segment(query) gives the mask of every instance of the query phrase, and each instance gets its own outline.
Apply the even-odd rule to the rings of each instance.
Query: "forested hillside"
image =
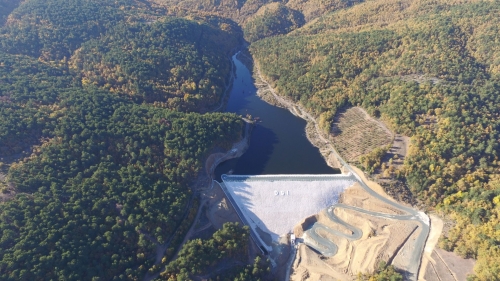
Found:
[[[24,161],[11,165],[8,176],[9,183],[14,185],[19,194],[13,199],[1,205],[2,257],[0,264],[4,280],[33,280],[40,276],[48,279],[64,277],[73,280],[90,279],[94,276],[109,279],[116,277],[141,278],[152,264],[151,256],[157,244],[164,244],[181,222],[190,194],[189,184],[201,165],[200,161],[215,142],[220,142],[226,138],[235,140],[241,130],[241,121],[235,116],[219,114],[201,115],[179,113],[132,104],[106,93],[71,90],[60,104],[66,112],[58,121],[51,139]]]
[[[0,114],[2,122],[0,122],[0,152],[3,157],[21,152],[40,140],[44,131],[48,137],[48,132],[54,129],[55,124],[49,121],[49,116],[59,109],[56,104],[59,97],[59,92],[72,86],[74,78],[69,74],[67,69],[48,66],[34,59],[23,56],[16,56],[0,53]]]
[[[303,105],[320,120],[322,128],[328,133],[333,116],[338,110],[349,106],[362,106],[371,114],[387,122],[395,131],[412,136],[412,148],[397,176],[407,182],[413,192],[428,206],[455,220],[456,224],[440,243],[444,249],[452,250],[464,257],[471,257],[478,260],[475,268],[477,280],[499,280],[500,271],[500,195],[498,154],[500,134],[500,103],[499,48],[494,43],[500,40],[498,13],[500,9],[499,2],[471,1],[426,1],[382,0],[368,2],[324,16],[285,36],[263,39],[251,45],[250,49],[263,74],[281,94]]]
[[[247,245],[250,238],[248,226],[239,227],[238,223],[225,223],[222,228],[214,233],[211,238],[206,240],[196,239],[190,241],[184,245],[177,259],[167,265],[166,271],[161,274],[160,280],[190,280],[190,276],[203,276],[212,271],[219,260],[224,260],[237,266],[230,271],[216,276],[216,280],[261,280],[270,269],[267,267],[267,263],[259,257],[255,258],[254,263],[245,266],[248,250]]]
[[[228,21],[214,17],[199,17],[194,21],[161,17],[133,1],[89,0],[27,0],[13,11],[8,22],[0,31],[0,188],[3,201],[0,206],[0,280],[142,280],[155,261],[157,247],[165,245],[174,250],[179,246],[179,239],[169,240],[191,226],[193,209],[196,214],[192,183],[202,166],[202,162],[213,148],[229,149],[231,144],[241,138],[243,121],[234,114],[212,113],[201,115],[192,111],[203,111],[219,102],[230,74],[229,53],[240,41],[241,35],[237,26]]]
[[[285,6],[281,3],[271,3],[260,8],[255,15],[247,20],[244,26],[245,38],[251,42],[267,37],[288,33],[301,26],[305,23],[304,17],[300,12],[291,9]]]
[[[307,22],[317,18],[326,13],[332,11],[350,7],[358,3],[365,2],[362,0],[221,0],[217,1],[209,0],[148,0],[148,2],[157,4],[169,10],[170,12],[182,14],[192,14],[192,13],[204,15],[208,14],[212,15],[216,15],[232,19],[237,22],[243,25],[258,13],[260,8],[272,3],[286,6],[288,10],[298,11]],[[286,17],[288,15],[274,14],[279,17]]]
[[[11,14],[12,21],[3,28],[0,34],[2,42],[2,50],[9,53],[22,54],[43,58],[45,60],[58,60],[70,57],[72,52],[78,48],[83,41],[97,37],[119,21],[125,19],[125,12],[119,9],[120,6],[110,1],[103,2],[97,1],[59,1],[53,0],[48,2],[40,1],[27,1]]]
[[[23,0],[0,0],[0,26],[4,24],[7,19],[8,15],[17,7],[18,7],[20,3]]]
[[[234,114],[207,113],[218,105],[228,88],[231,65],[228,57],[242,42],[243,34],[251,43],[250,50],[262,74],[279,93],[307,108],[318,120],[325,133],[329,133],[336,112],[351,106],[360,106],[389,125],[396,132],[411,136],[412,147],[402,167],[392,175],[408,185],[424,205],[455,222],[439,243],[440,247],[477,260],[473,280],[500,280],[500,95],[500,17],[500,3],[496,1],[462,0],[223,0],[219,1],[197,0],[0,0],[0,242],[0,280],[82,280],[141,279],[167,266],[162,279],[181,280],[204,276],[221,262],[231,261],[234,267],[216,277],[222,280],[253,280],[261,278],[267,271],[267,263],[259,259],[246,266],[248,229],[229,224],[204,241],[199,239],[186,243],[175,261],[169,260],[192,221],[197,205],[191,185],[205,158],[214,148],[224,150],[241,137],[243,121]],[[364,164],[367,171],[374,170],[370,163],[379,163],[384,151],[374,151]],[[392,267],[381,268],[376,278],[399,277]],[[167,244],[167,258],[155,266],[156,250]]]
[[[227,85],[226,80],[231,68],[230,62],[227,58],[232,50],[240,43],[238,39],[241,35],[236,27],[220,21],[227,31],[221,30],[214,19],[214,25],[178,19],[169,19],[147,24],[130,24],[120,23],[98,39],[88,41],[77,51],[70,61],[70,66],[81,73],[83,85],[93,84],[112,92],[126,94],[138,101],[155,102],[161,102],[166,107],[184,111],[198,111],[214,105],[219,102]]]

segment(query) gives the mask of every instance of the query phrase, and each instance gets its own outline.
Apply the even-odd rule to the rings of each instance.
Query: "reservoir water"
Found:
[[[215,171],[216,179],[220,181],[220,175],[231,171],[235,174],[242,175],[281,174],[336,174],[341,172],[328,166],[318,149],[309,142],[305,134],[306,121],[291,114],[288,110],[270,105],[257,96],[257,90],[255,86],[249,69],[234,55],[232,59],[236,69],[236,73],[229,99],[227,104],[226,111],[236,113],[244,116],[248,114],[259,119],[251,134],[249,149],[241,157],[227,161],[219,165]]]

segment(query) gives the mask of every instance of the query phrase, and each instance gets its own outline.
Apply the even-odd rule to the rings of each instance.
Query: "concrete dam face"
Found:
[[[273,242],[277,241],[279,237],[290,233],[295,225],[301,222],[305,218],[318,213],[336,203],[340,194],[348,187],[355,183],[355,178],[349,175],[268,175],[254,176],[222,175],[222,187],[244,223],[250,226],[254,236],[269,252]]]

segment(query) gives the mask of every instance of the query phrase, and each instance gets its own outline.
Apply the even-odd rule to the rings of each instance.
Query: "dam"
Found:
[[[292,232],[293,227],[309,216],[316,214],[338,202],[339,195],[356,181],[352,174],[345,175],[339,174],[329,174],[327,175],[259,175],[255,176],[239,175],[222,175],[222,182],[221,187],[242,220],[250,227],[254,237],[267,251],[271,251],[273,242],[277,242],[280,237]]]

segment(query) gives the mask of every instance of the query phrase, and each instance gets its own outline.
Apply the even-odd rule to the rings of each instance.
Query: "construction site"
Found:
[[[349,173],[345,175],[267,175],[257,176],[223,175],[221,187],[241,221],[250,227],[255,242],[265,253],[277,258],[272,252],[284,243],[292,247],[288,280],[353,280],[358,272],[373,272],[380,261],[388,261],[404,273],[407,280],[417,280],[418,273],[424,247],[429,231],[429,219],[426,215],[411,208],[403,206],[371,189],[355,174]],[[285,237],[294,237],[293,243],[289,240]]]
[[[451,265],[440,258],[446,254],[435,246],[442,230],[442,221],[436,216],[426,214],[388,195],[380,184],[370,179],[361,170],[348,164],[377,147],[389,147],[392,154],[389,168],[396,170],[405,157],[409,145],[408,138],[392,133],[379,121],[369,117],[361,108],[348,109],[339,113],[332,126],[338,129],[334,135],[323,136],[315,119],[299,105],[278,97],[263,78],[258,75],[258,83],[264,85],[259,91],[270,94],[279,104],[307,121],[306,136],[311,143],[317,147],[329,166],[337,168],[344,174],[312,175],[307,174],[297,175],[284,174],[266,175],[222,175],[220,182],[215,181],[203,193],[206,199],[202,214],[194,227],[193,236],[202,238],[221,227],[224,222],[240,222],[250,227],[250,260],[255,255],[265,255],[271,262],[273,275],[279,280],[356,280],[359,273],[373,273],[382,261],[394,266],[405,280],[461,280],[472,271],[472,263],[465,263],[458,258],[446,258],[454,261]],[[241,155],[245,149],[245,145],[227,152],[215,154],[207,160],[206,170],[213,180],[214,169],[219,163]],[[367,128],[373,128],[368,135],[356,135]],[[338,150],[333,146],[333,142],[339,144]],[[462,265],[453,267],[453,263]]]

